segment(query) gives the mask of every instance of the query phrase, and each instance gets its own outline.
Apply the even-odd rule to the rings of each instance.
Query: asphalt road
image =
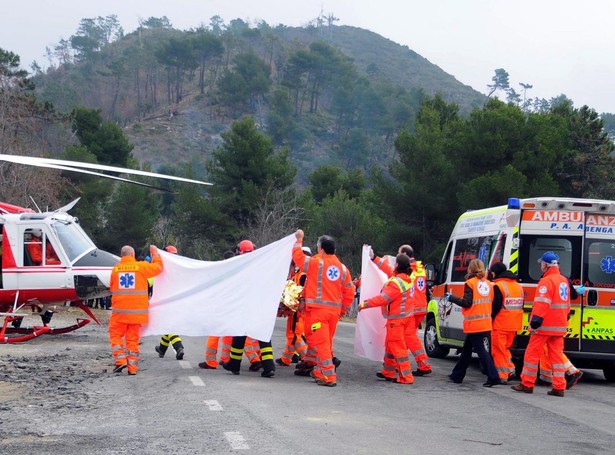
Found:
[[[250,371],[245,360],[239,377],[222,370],[202,370],[196,365],[203,360],[205,338],[183,337],[187,352],[183,361],[176,361],[171,351],[161,360],[153,349],[159,340],[154,337],[143,338],[140,370],[137,376],[115,375],[106,336],[106,312],[98,310],[103,326],[90,325],[68,335],[46,336],[21,345],[0,345],[0,454],[189,454],[230,453],[271,454],[497,454],[584,454],[613,453],[615,445],[615,385],[607,383],[599,370],[587,370],[579,383],[562,398],[546,396],[547,388],[537,387],[532,395],[513,392],[509,386],[482,388],[484,379],[475,363],[462,385],[453,384],[447,378],[457,358],[432,360],[433,374],[416,378],[414,385],[400,385],[376,379],[379,364],[353,355],[354,324],[341,323],[335,340],[336,356],[342,359],[336,388],[319,387],[309,378],[293,376],[294,367],[278,367],[275,378],[264,378]],[[284,321],[279,319],[273,341],[276,357],[284,344]],[[55,322],[73,314],[55,317]]]

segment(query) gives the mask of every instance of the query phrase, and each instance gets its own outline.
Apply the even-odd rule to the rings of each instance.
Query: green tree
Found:
[[[198,83],[200,92],[203,95],[205,86],[205,73],[206,65],[211,59],[220,58],[223,54],[224,50],[222,42],[219,38],[212,33],[200,29],[192,39],[192,46],[198,58],[200,67],[199,74],[199,79]]]
[[[134,146],[130,143],[121,128],[114,123],[103,121],[99,110],[83,108],[77,108],[73,111],[72,118],[73,116],[72,126],[82,145],[86,147],[91,153],[95,155],[99,163],[126,167],[132,150]]]
[[[288,150],[284,149],[276,153],[269,137],[259,132],[252,118],[247,117],[242,120],[234,122],[230,130],[221,134],[223,142],[221,146],[212,153],[212,157],[207,164],[208,176],[213,185],[210,192],[213,201],[227,217],[234,221],[239,228],[250,226],[254,222],[256,208],[261,200],[269,193],[287,193],[290,197],[294,191],[290,189],[297,170],[289,164]]]
[[[334,196],[339,190],[343,190],[350,199],[354,199],[359,198],[365,188],[365,178],[363,174],[360,170],[349,171],[347,174],[343,174],[341,168],[329,165],[324,165],[319,167],[309,175],[310,190],[314,199],[318,204],[322,203],[325,198]]]
[[[495,70],[495,74],[492,79],[493,84],[488,84],[489,89],[488,98],[489,98],[498,90],[508,91],[510,87],[509,78],[509,73],[505,70],[501,68]]]

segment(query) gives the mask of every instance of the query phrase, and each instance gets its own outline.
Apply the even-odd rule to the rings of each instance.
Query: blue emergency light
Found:
[[[520,209],[520,199],[518,198],[509,198],[508,201],[508,209]]]

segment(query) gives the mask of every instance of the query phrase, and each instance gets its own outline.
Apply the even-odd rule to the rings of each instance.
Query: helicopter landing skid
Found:
[[[78,318],[77,323],[70,326],[54,328],[47,326],[43,326],[21,327],[17,328],[13,327],[6,327],[9,321],[5,321],[4,325],[0,331],[0,344],[25,342],[41,335],[49,334],[53,335],[64,334],[78,329],[90,323],[91,319],[82,319]],[[21,334],[24,336],[15,336],[11,337],[5,336],[5,334]]]

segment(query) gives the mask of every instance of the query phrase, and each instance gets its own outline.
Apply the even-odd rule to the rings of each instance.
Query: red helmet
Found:
[[[239,254],[243,254],[249,252],[255,251],[255,247],[252,241],[248,240],[243,240],[238,244],[238,248]]]
[[[178,251],[176,247],[172,245],[169,245],[165,247],[165,251],[166,251],[173,254],[178,254]]]

